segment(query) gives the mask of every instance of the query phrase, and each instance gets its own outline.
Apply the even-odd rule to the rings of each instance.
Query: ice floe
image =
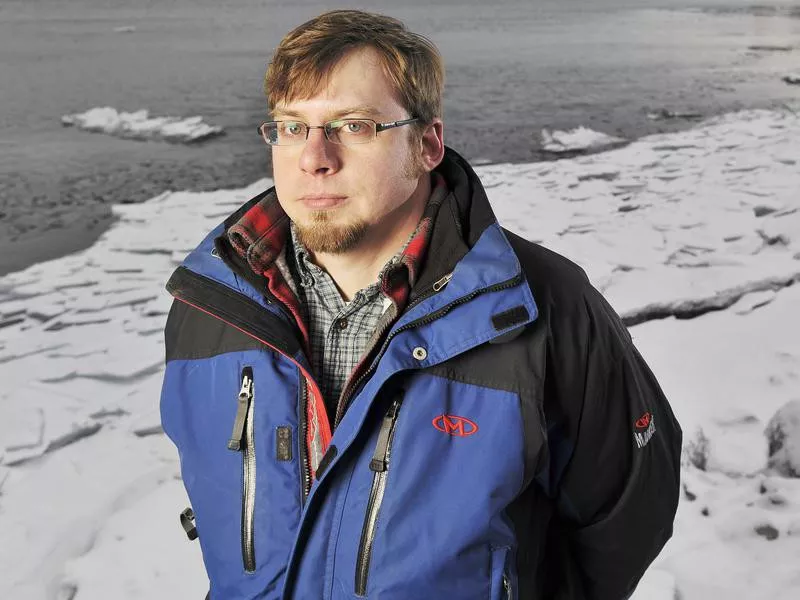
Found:
[[[184,117],[150,117],[147,109],[131,112],[118,111],[111,107],[95,107],[83,113],[62,116],[62,124],[91,132],[102,133],[126,139],[143,140],[161,139],[172,143],[194,143],[224,134],[223,128],[206,124],[201,116]]]
[[[658,110],[649,112],[646,116],[651,120],[657,121],[666,120],[683,120],[696,121],[701,119],[704,117],[701,113],[693,111],[676,111],[664,108]]]
[[[788,110],[741,112],[705,121],[689,131],[648,137],[606,153],[525,165],[488,165],[476,167],[502,225],[578,261],[631,327],[631,334],[667,393],[685,432],[683,491],[673,538],[643,580],[635,600],[724,598],[790,600],[800,596],[796,558],[800,552],[800,478],[787,477],[780,458],[798,447],[787,444],[769,455],[777,414],[784,432],[793,424],[800,385],[800,201],[800,118]],[[91,249],[0,278],[0,532],[0,564],[14,566],[0,577],[0,597],[17,599],[72,598],[202,597],[207,586],[197,544],[188,542],[176,518],[187,502],[180,480],[176,452],[160,430],[158,403],[164,346],[161,332],[171,300],[162,285],[185,254],[228,213],[272,183],[264,179],[244,189],[201,193],[169,192],[142,204],[114,207],[118,221]]]
[[[567,131],[543,129],[541,133],[541,144],[544,151],[557,154],[575,154],[588,151],[597,151],[626,144],[627,140],[581,126]]]

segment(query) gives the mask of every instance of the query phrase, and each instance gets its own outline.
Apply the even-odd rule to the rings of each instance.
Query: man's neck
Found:
[[[381,224],[373,226],[358,246],[349,252],[339,254],[317,253],[312,254],[313,262],[325,270],[335,282],[344,300],[349,302],[357,292],[375,282],[384,266],[403,246],[416,229],[421,219],[431,193],[430,177],[422,177],[410,200],[395,211],[384,217]]]

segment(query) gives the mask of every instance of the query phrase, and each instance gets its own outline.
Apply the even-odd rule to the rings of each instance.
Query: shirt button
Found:
[[[347,328],[348,326],[348,322],[346,318],[341,318],[337,320],[336,325],[339,329],[343,330]]]

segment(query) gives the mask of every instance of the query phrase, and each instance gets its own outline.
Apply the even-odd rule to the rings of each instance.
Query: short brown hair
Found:
[[[392,17],[356,10],[336,10],[324,13],[297,27],[287,34],[279,44],[267,69],[264,87],[271,113],[279,103],[312,96],[322,85],[324,80],[341,60],[351,51],[366,47],[374,48],[381,58],[385,72],[394,87],[399,102],[424,125],[431,123],[434,118],[442,116],[442,94],[444,83],[444,67],[440,53],[432,42],[423,36],[412,32],[400,21]]]

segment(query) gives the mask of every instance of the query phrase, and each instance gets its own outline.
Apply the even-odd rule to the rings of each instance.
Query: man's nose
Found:
[[[328,140],[323,128],[315,128],[309,130],[307,138],[300,157],[300,168],[304,171],[310,174],[329,174],[339,169],[339,160],[336,145]]]

